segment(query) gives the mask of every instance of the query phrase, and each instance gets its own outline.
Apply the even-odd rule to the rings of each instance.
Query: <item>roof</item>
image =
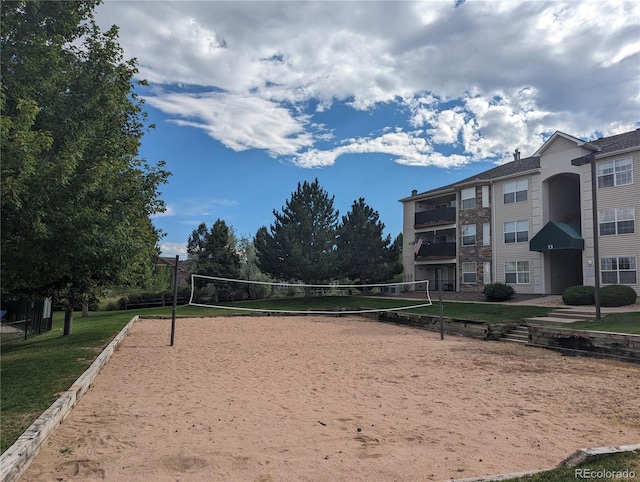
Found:
[[[489,181],[496,179],[515,175],[540,168],[540,156],[535,155],[529,157],[509,162],[459,181],[414,195],[400,200],[401,202],[420,196],[431,195],[452,190],[463,185],[475,182]],[[579,141],[582,145],[590,148],[596,150],[598,155],[606,154],[636,147],[640,147],[640,128],[636,130],[616,135],[605,137],[587,142],[559,132],[554,133],[553,138],[559,136],[572,140]],[[541,152],[542,146],[536,153]],[[584,158],[594,155],[592,153]],[[550,139],[543,146],[547,145]]]
[[[636,129],[636,130],[608,137],[598,139],[590,142],[590,143],[598,148],[598,151],[572,160],[572,164],[577,165],[582,165],[587,163],[596,156],[601,156],[635,148],[640,148],[640,129]]]
[[[487,181],[504,177],[510,176],[540,168],[540,156],[535,156],[509,162],[467,178],[441,187],[418,194],[420,196],[424,195],[435,194],[441,191],[446,191],[459,186],[475,182]]]
[[[530,241],[530,251],[542,251],[572,249],[584,250],[584,240],[581,235],[574,227],[569,224],[555,221],[549,221]]]
[[[165,266],[170,267],[175,269],[175,257],[167,257],[159,256],[156,262],[156,266],[160,267],[161,266]],[[178,267],[180,271],[186,271],[185,264],[185,260],[178,260]]]
[[[628,149],[636,147],[640,147],[640,129],[636,129],[636,130],[612,136],[602,138],[588,142],[600,148],[598,152],[601,155]]]

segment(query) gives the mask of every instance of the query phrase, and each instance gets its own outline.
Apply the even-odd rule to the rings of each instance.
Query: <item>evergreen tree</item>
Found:
[[[163,163],[152,166],[137,157],[141,138],[146,130],[143,103],[135,93],[137,66],[135,60],[124,60],[122,50],[117,41],[117,26],[103,33],[93,21],[93,11],[99,0],[85,0],[70,2],[30,1],[22,0],[2,3],[0,43],[2,91],[1,143],[2,153],[1,181],[3,297],[11,299],[47,296],[56,291],[67,306],[64,334],[71,333],[73,308],[90,300],[98,288],[122,284],[137,284],[150,275],[160,236],[148,217],[164,208],[157,189],[170,174],[162,169]]]
[[[222,219],[218,219],[208,231],[206,223],[202,223],[192,233],[189,237],[187,247],[188,258],[187,262],[190,273],[232,279],[239,279],[240,275],[241,259],[237,249],[235,235]],[[194,287],[199,290],[209,290],[217,303],[220,297],[227,299],[232,299],[244,296],[241,285],[219,281],[208,281],[200,278]]]
[[[235,237],[232,231],[223,220],[217,219],[209,231],[204,221],[189,236],[187,247],[189,271],[193,274],[197,274],[234,279],[238,279],[240,274],[241,259],[237,249]]]
[[[300,184],[280,212],[274,210],[275,221],[268,231],[266,227],[259,228],[254,239],[254,245],[257,253],[259,266],[262,271],[277,279],[297,280],[307,283],[320,282],[328,280],[337,274],[335,267],[335,247],[338,212],[333,208],[334,197],[329,197],[328,193],[320,187],[318,179],[311,183],[305,182]]]
[[[347,215],[342,217],[342,222],[338,229],[337,243],[338,265],[340,272],[353,280],[358,280],[363,284],[388,281],[396,274],[403,270],[399,260],[398,242],[391,243],[390,235],[383,237],[384,224],[379,220],[379,214],[364,202],[364,198],[355,201]]]

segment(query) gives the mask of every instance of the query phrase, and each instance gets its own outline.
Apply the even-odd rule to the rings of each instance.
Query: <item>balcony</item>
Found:
[[[420,248],[415,258],[452,258],[456,256],[456,242],[444,242],[436,243],[424,242]]]
[[[456,207],[450,207],[448,208],[439,208],[415,213],[415,226],[418,227],[430,226],[454,223],[456,220]]]

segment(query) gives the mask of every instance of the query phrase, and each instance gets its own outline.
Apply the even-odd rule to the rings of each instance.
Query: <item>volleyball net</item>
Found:
[[[400,282],[365,284],[345,284],[337,282],[326,284],[307,284],[295,282],[281,282],[234,279],[203,275],[191,274],[191,292],[189,304],[193,306],[233,310],[244,312],[297,314],[360,314],[407,310],[431,306],[432,302],[429,293],[428,281]],[[402,299],[402,295],[411,293],[411,299]]]

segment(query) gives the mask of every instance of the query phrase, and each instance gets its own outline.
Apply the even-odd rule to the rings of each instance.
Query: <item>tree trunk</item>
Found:
[[[65,312],[64,325],[63,332],[63,336],[69,335],[72,333],[73,319],[73,312],[72,308],[68,307],[70,308],[66,308]]]
[[[89,315],[89,308],[88,303],[83,303],[82,306],[82,313],[81,317],[84,318],[88,317]]]

